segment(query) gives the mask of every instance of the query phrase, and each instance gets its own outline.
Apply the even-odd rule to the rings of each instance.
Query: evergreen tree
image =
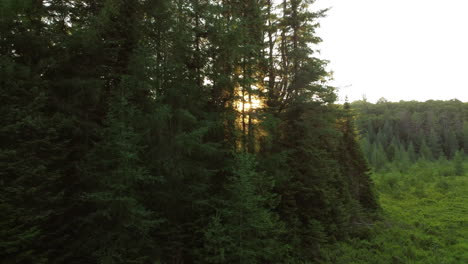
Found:
[[[461,114],[465,105],[458,101],[447,101],[407,102],[401,101],[397,103],[388,102],[375,104],[365,103],[358,101],[353,103],[356,109],[359,113],[357,123],[358,127],[369,140],[371,143],[380,142],[386,151],[390,160],[393,152],[393,145],[397,143],[402,144],[409,153],[411,143],[416,150],[420,150],[424,140],[431,151],[431,156],[436,159],[443,155],[452,160],[455,152],[464,146],[464,125],[466,117]],[[366,155],[369,155],[372,150],[368,149]],[[389,143],[388,138],[392,138]]]
[[[445,144],[444,143],[445,148],[445,152],[446,156],[450,159],[454,157],[459,147],[458,146],[458,142],[455,134],[453,130],[449,130],[444,132],[444,136]]]
[[[383,148],[381,144],[373,144],[373,149],[371,159],[371,163],[374,167],[376,170],[380,170],[384,169],[386,164],[387,164],[388,160],[386,153]]]
[[[360,145],[362,146],[363,154],[366,157],[367,161],[370,161],[371,157],[372,145],[370,142],[368,137],[366,136],[360,138]]]
[[[346,238],[355,233],[353,226],[377,208],[367,166],[357,143],[351,114],[333,104],[336,98],[333,87],[327,85],[326,62],[315,57],[314,45],[321,41],[314,31],[325,11],[311,12],[311,0],[284,0],[278,5],[273,1],[215,1],[201,0],[179,1],[160,0],[156,1],[118,0],[99,1],[81,0],[77,1],[5,1],[1,2],[0,37],[0,177],[0,259],[6,263],[218,263],[286,263],[309,262],[317,259],[323,242]],[[371,142],[379,145],[379,152],[385,154],[381,144],[390,143],[373,135]],[[372,126],[380,122],[367,122]]]
[[[407,149],[409,159],[411,163],[413,163],[417,161],[417,154],[415,150],[413,142],[409,142],[411,143],[408,146],[408,151]]]
[[[376,132],[375,134],[374,127],[371,121],[369,120],[366,127],[366,135],[370,142],[374,142],[375,140]],[[367,106],[367,103],[366,104]]]
[[[389,119],[386,118],[386,119],[382,128],[380,131],[381,135],[381,139],[380,141],[383,145],[387,146],[388,144],[392,145],[392,143],[394,144],[394,148],[392,150],[388,149],[386,149],[388,158],[392,160],[397,147],[396,145],[393,127]],[[394,151],[393,153],[390,151]]]
[[[0,101],[0,207],[2,211],[0,218],[0,259],[5,263],[46,263],[52,253],[56,253],[57,244],[64,240],[59,231],[71,227],[69,222],[61,223],[64,213],[71,207],[67,203],[67,184],[73,184],[66,176],[70,144],[64,134],[71,131],[68,117],[57,110],[49,82],[45,76],[54,53],[50,43],[50,38],[54,38],[53,33],[43,21],[47,16],[47,12],[40,2],[27,1],[17,2],[8,1],[0,3],[2,16],[0,20]]]
[[[427,142],[429,148],[431,149],[432,153],[432,158],[433,156],[436,160],[442,153],[442,147],[440,143],[440,138],[437,134],[434,128],[431,128],[429,136]]]
[[[347,176],[348,183],[353,197],[356,201],[359,201],[359,205],[371,211],[375,210],[379,207],[372,189],[373,185],[370,176],[370,170],[359,145],[356,139],[356,131],[353,123],[354,119],[351,113],[350,104],[346,102],[344,105],[344,124],[342,124],[341,131],[343,134],[343,144],[344,148],[341,152],[342,156],[340,163],[343,170],[343,174]]]
[[[419,151],[420,157],[422,159],[428,161],[430,161],[434,159],[431,149],[427,146],[426,141],[423,140],[422,144]]]
[[[90,155],[90,162],[91,166],[88,170],[90,179],[97,179],[97,183],[92,192],[86,194],[86,200],[94,205],[95,211],[85,221],[92,223],[88,230],[90,240],[85,244],[92,250],[91,254],[95,257],[98,262],[107,263],[144,263],[155,257],[151,255],[153,244],[149,236],[154,227],[160,223],[160,219],[145,207],[143,202],[145,187],[158,179],[149,175],[147,171],[140,162],[141,141],[132,124],[132,120],[136,120],[139,113],[128,101],[127,97],[130,92],[122,86],[122,90],[114,95],[110,103],[109,112],[105,122],[106,127],[103,132],[103,141]]]
[[[284,232],[284,228],[276,215],[271,210],[275,203],[275,197],[271,191],[274,183],[272,179],[256,172],[256,162],[253,155],[245,153],[236,154],[233,174],[225,187],[227,196],[221,203],[216,214],[205,231],[206,263],[257,263],[261,262],[276,263],[281,263],[287,254],[288,247],[281,243],[279,238]]]
[[[393,137],[390,143],[386,149],[386,153],[389,161],[391,162],[395,160],[397,160],[398,161],[400,157],[398,157],[399,152],[400,148],[399,144],[396,141],[395,137]],[[388,134],[391,135],[393,134]]]
[[[21,65],[13,63],[5,58],[0,64],[1,87],[2,95],[0,101],[1,124],[0,135],[1,140],[0,207],[3,212],[0,217],[0,257],[4,263],[29,263],[33,262],[46,263],[49,247],[54,241],[53,236],[55,227],[53,221],[63,210],[62,204],[63,194],[61,187],[62,181],[62,167],[67,151],[57,129],[62,125],[63,118],[59,115],[54,115],[47,110],[47,95],[37,88],[28,87],[31,83],[29,69]]]
[[[398,158],[395,161],[398,165],[399,170],[403,172],[408,170],[411,165],[411,160],[409,154],[410,153],[406,151],[403,146],[400,145],[399,149],[398,147],[398,155],[397,153]]]
[[[326,105],[336,100],[332,89],[321,82],[326,79],[325,62],[313,57],[312,45],[321,40],[314,35],[314,29],[317,25],[315,19],[323,15],[323,12],[311,13],[307,7],[309,2],[298,0],[294,1],[284,1],[278,5],[278,45],[276,49],[280,55],[270,62],[269,75],[268,107],[267,111],[273,118],[269,120],[279,120],[279,129],[271,133],[273,144],[265,147],[263,155],[265,164],[272,164],[274,159],[276,164],[265,168],[267,172],[278,176],[277,192],[281,195],[278,211],[287,228],[285,242],[295,249],[292,253],[294,259],[304,261],[318,255],[320,245],[328,235],[338,237],[345,237],[348,232],[350,204],[348,185],[337,183],[347,180],[335,162],[337,158],[336,145],[341,139],[337,136],[323,140],[334,129],[331,121],[336,118],[336,112]],[[328,201],[334,201],[332,207],[327,208]],[[320,192],[325,189],[334,190],[329,192]],[[315,115],[318,111],[323,115]],[[328,175],[327,179],[320,176]]]
[[[203,241],[202,237],[198,235],[208,222],[211,211],[210,198],[218,192],[224,182],[223,172],[229,159],[227,154],[235,144],[233,126],[223,126],[232,120],[232,107],[219,102],[214,91],[218,86],[218,79],[213,77],[211,71],[220,70],[205,66],[205,56],[210,48],[206,42],[208,36],[207,31],[216,34],[211,27],[220,26],[213,21],[201,23],[219,14],[218,10],[205,1],[165,1],[154,6],[149,15],[147,30],[151,31],[148,47],[156,56],[151,56],[149,74],[153,85],[152,96],[155,100],[150,102],[150,110],[145,119],[148,130],[145,142],[148,147],[145,154],[145,162],[151,175],[159,176],[164,180],[153,188],[153,194],[147,196],[147,207],[161,214],[165,220],[153,234],[160,253],[161,261],[176,263],[193,260],[197,258],[199,248]],[[213,85],[206,84],[202,81],[204,74],[213,79]],[[230,89],[225,81],[222,89]],[[166,237],[171,237],[169,242]],[[230,78],[223,76],[219,78]]]
[[[463,124],[463,147],[465,154],[468,154],[468,121],[464,121]]]
[[[456,176],[463,176],[465,172],[463,163],[464,157],[463,152],[464,151],[460,150],[456,152],[454,158],[454,172]]]

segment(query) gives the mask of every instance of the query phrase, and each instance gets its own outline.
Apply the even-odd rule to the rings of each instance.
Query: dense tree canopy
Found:
[[[37,0],[7,1],[0,2],[0,210],[0,259],[5,263],[302,263],[320,259],[320,244],[358,234],[360,226],[378,207],[373,194],[368,167],[359,148],[350,110],[333,104],[336,97],[334,89],[326,84],[329,75],[324,69],[326,62],[315,57],[314,45],[321,41],[314,31],[325,11],[311,13],[308,0],[260,1],[201,0],[179,1],[160,0],[146,1]],[[454,156],[467,125],[461,123],[459,128],[441,137],[451,144],[444,152],[446,156]],[[436,127],[434,140],[428,137],[426,143],[432,155],[441,155],[436,150],[441,132]],[[368,145],[388,143],[387,134],[379,133]],[[407,140],[414,126],[408,126],[399,140]],[[415,153],[419,153],[422,142],[414,141]],[[400,150],[397,143],[393,155]],[[394,129],[391,122],[385,129]]]
[[[468,154],[468,105],[457,100],[443,101],[431,101],[422,102],[412,101],[388,102],[382,99],[374,105],[364,100],[351,103],[358,116],[356,123],[361,135],[363,151],[371,165],[378,170],[387,169],[390,161],[402,169],[407,168],[409,164],[421,159],[432,161],[440,159],[454,159],[459,151]]]

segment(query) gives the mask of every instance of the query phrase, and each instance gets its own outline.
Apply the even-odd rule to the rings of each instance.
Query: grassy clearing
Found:
[[[375,175],[375,181],[383,211],[381,220],[376,222],[365,239],[355,239],[333,245],[323,249],[324,259],[322,263],[347,264],[380,263],[384,264],[393,263],[414,263],[435,264],[468,263],[468,176],[449,176],[453,167],[449,162],[439,163],[417,163],[405,173],[394,171]]]

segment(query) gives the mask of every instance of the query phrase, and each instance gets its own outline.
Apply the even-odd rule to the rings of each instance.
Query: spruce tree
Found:
[[[468,121],[464,121],[463,124],[463,147],[465,154],[468,154]]]
[[[238,153],[235,158],[232,174],[225,187],[227,198],[221,201],[216,213],[204,233],[205,237],[206,263],[260,263],[264,262],[273,263],[279,263],[283,262],[288,250],[287,246],[281,243],[279,239],[284,232],[284,228],[277,215],[271,210],[276,203],[276,199],[272,191],[274,183],[273,179],[257,172],[255,157],[247,153]]]
[[[351,111],[350,104],[346,102],[344,105],[344,124],[342,124],[341,131],[343,135],[343,144],[344,148],[340,152],[342,156],[340,163],[343,170],[342,173],[348,177],[349,185],[350,190],[354,199],[359,202],[359,205],[371,212],[378,208],[378,204],[375,198],[372,181],[370,177],[370,169],[359,144],[356,139],[356,131],[353,123],[354,119]],[[354,216],[357,217],[365,217],[363,216]]]
[[[316,19],[324,15],[323,11],[313,13],[308,10],[308,1],[282,1],[278,6],[278,50],[280,55],[276,61],[274,70],[275,78],[269,77],[275,84],[269,83],[273,88],[268,94],[268,113],[280,120],[280,130],[271,134],[278,137],[272,139],[277,147],[267,148],[265,155],[269,155],[278,163],[266,170],[279,175],[277,191],[282,196],[277,211],[286,224],[287,230],[285,242],[295,249],[292,256],[298,261],[305,261],[318,255],[320,245],[327,237],[340,238],[346,237],[349,224],[350,199],[346,177],[337,165],[336,145],[341,139],[336,135],[323,140],[326,134],[336,130],[332,124],[338,114],[329,106],[336,98],[332,88],[323,83],[327,78],[324,62],[314,57],[313,45],[320,41],[313,30],[318,26]],[[327,207],[328,201],[334,201],[333,206]],[[326,189],[331,191],[321,192]],[[338,184],[343,181],[347,183]]]
[[[408,146],[408,151],[407,149],[409,159],[411,163],[414,163],[417,159],[417,154],[415,150],[415,148],[413,142],[410,142]]]
[[[426,142],[429,148],[431,149],[432,153],[432,158],[433,156],[436,160],[442,153],[442,147],[440,141],[440,137],[436,132],[434,128],[431,128],[430,133]]]
[[[66,200],[66,187],[68,183],[65,176],[68,157],[71,153],[69,141],[64,135],[71,126],[67,116],[57,110],[53,94],[50,88],[50,82],[45,76],[54,57],[54,51],[49,39],[55,33],[44,21],[48,14],[42,3],[33,1],[11,2],[1,3],[0,35],[0,117],[0,207],[3,212],[0,217],[0,258],[5,263],[47,263],[51,254],[57,253],[57,244],[64,240],[59,231],[70,227],[70,223],[62,223],[64,212],[70,207]]]
[[[430,161],[434,159],[431,149],[427,145],[425,140],[423,140],[419,151],[420,159],[422,159],[426,161]]]
[[[458,150],[459,149],[458,144],[458,142],[455,134],[453,130],[449,130],[444,132],[444,137],[445,145],[444,143],[445,148],[445,152],[446,156],[450,159],[454,158],[455,154]]]
[[[84,197],[85,201],[91,203],[95,209],[85,220],[91,224],[85,232],[89,232],[89,240],[86,244],[96,261],[104,263],[144,263],[153,258],[151,251],[155,245],[150,238],[150,233],[160,222],[159,217],[153,212],[144,207],[144,200],[145,186],[159,180],[151,176],[141,162],[140,156],[142,148],[140,136],[136,132],[132,121],[138,119],[138,111],[128,101],[129,94],[128,87],[121,87],[121,91],[116,91],[110,101],[109,111],[104,124],[103,140],[95,150],[89,154],[89,161],[90,167],[86,169],[88,179],[96,179],[96,185]]]
[[[147,146],[145,157],[145,161],[151,174],[161,177],[163,181],[155,186],[152,195],[147,196],[147,206],[163,215],[165,220],[153,234],[161,255],[161,260],[167,262],[191,261],[199,257],[199,250],[204,238],[199,235],[209,221],[209,217],[212,212],[210,204],[211,198],[219,192],[225,180],[223,174],[226,162],[230,160],[227,154],[235,144],[232,109],[227,103],[233,103],[231,97],[227,102],[217,96],[231,96],[224,91],[219,94],[213,90],[219,88],[230,90],[228,82],[219,84],[217,76],[222,69],[206,63],[208,54],[214,56],[220,49],[213,47],[219,43],[213,43],[207,32],[217,36],[221,20],[213,21],[222,6],[212,6],[205,1],[166,1],[159,4],[153,3],[155,8],[150,10],[147,28],[150,32],[148,43],[150,51],[156,54],[150,64],[149,74],[153,88],[151,92],[153,99],[150,104],[145,126],[149,129],[145,142]],[[199,79],[203,74],[214,83],[208,85]],[[221,61],[231,67],[230,62]],[[212,64],[218,63],[214,57]],[[228,78],[231,76],[220,76],[219,78]],[[173,239],[167,241],[167,236]]]
[[[363,155],[365,155],[367,161],[369,162],[370,160],[371,155],[370,155],[372,150],[372,146],[369,140],[369,138],[368,136],[364,136],[360,138],[360,144],[361,146],[363,151]]]
[[[400,145],[400,146],[398,149],[398,159],[394,161],[398,164],[398,166],[401,172],[404,172],[408,170],[411,165],[411,161],[410,157],[409,152],[405,150],[404,146]]]
[[[179,1],[160,0],[156,1],[119,0],[83,1],[5,1],[1,3],[0,36],[0,149],[0,207],[4,213],[0,217],[0,258],[6,263],[205,263],[289,263],[315,261],[323,242],[346,238],[353,233],[353,224],[363,216],[361,207],[371,210],[374,206],[367,166],[357,146],[351,115],[333,104],[336,97],[334,89],[326,84],[329,76],[325,69],[326,62],[315,57],[315,46],[321,39],[314,33],[324,12],[310,12],[313,1],[286,0],[276,5],[274,1],[215,1],[201,0]],[[257,99],[262,102],[258,108],[251,107]]]
[[[383,170],[385,167],[388,161],[388,159],[382,145],[380,144],[373,144],[373,147],[371,159],[371,163],[377,171],[378,170]]]
[[[389,145],[387,145],[386,149],[386,153],[389,161],[391,162],[399,159],[398,154],[399,148],[400,148],[399,144],[397,144],[395,137],[392,137],[392,139]],[[388,134],[391,135],[393,134]]]
[[[463,163],[464,159],[464,155],[462,150],[458,150],[455,154],[453,161],[454,163],[454,172],[456,176],[463,176],[465,172]]]

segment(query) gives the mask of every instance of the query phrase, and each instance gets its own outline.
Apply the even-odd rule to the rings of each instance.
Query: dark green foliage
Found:
[[[374,145],[372,150],[370,160],[369,160],[372,165],[373,166],[378,170],[384,169],[386,166],[388,162],[388,159],[383,147],[382,144],[376,144],[378,145]]]
[[[359,114],[356,121],[364,137],[361,141],[364,150],[369,152],[371,165],[377,171],[373,176],[383,213],[381,219],[368,226],[368,236],[351,239],[326,247],[323,251],[321,263],[463,263],[468,260],[466,252],[466,213],[462,204],[466,202],[467,180],[465,176],[464,152],[461,148],[464,143],[465,117],[466,105],[456,100],[448,101],[408,102],[390,103],[382,100],[374,105],[362,101],[353,103]],[[389,160],[377,159],[381,153],[389,154]]]
[[[383,100],[375,104],[364,101],[356,101],[351,104],[358,112],[356,124],[363,137],[362,146],[371,165],[378,171],[387,170],[391,167],[383,165],[386,161],[381,153],[383,149],[386,155],[386,159],[401,169],[407,168],[409,164],[413,163],[419,159],[432,160],[437,160],[441,158],[453,159],[457,150],[462,149],[466,146],[465,141],[467,116],[468,110],[466,103],[455,100],[446,101],[408,102],[401,101],[397,103],[393,103]],[[406,155],[403,150],[406,150],[410,163],[406,162]]]
[[[467,222],[464,206],[468,200],[465,194],[468,189],[468,178],[442,173],[446,166],[445,162],[437,162],[414,163],[406,173],[380,173],[373,175],[384,213],[384,218],[370,226],[370,236],[364,239],[351,239],[345,242],[339,242],[323,249],[323,258],[320,263],[346,264],[351,263],[361,264],[370,263],[448,263],[453,264],[464,263],[468,261],[468,255],[466,251],[468,230],[466,226]],[[449,161],[449,167],[454,165],[455,161]]]
[[[464,121],[463,124],[463,133],[462,131],[463,139],[463,149],[465,154],[468,154],[468,121]]]
[[[407,149],[409,160],[411,163],[415,162],[417,159],[417,154],[415,150],[413,142],[410,142],[409,146],[408,144],[408,151]]]
[[[343,143],[341,144],[344,148],[340,152],[342,156],[340,163],[343,170],[342,174],[347,175],[353,198],[360,202],[360,205],[371,211],[376,210],[378,206],[372,187],[373,187],[370,176],[370,168],[364,158],[361,148],[356,139],[357,135],[357,131],[354,126],[354,116],[352,115],[349,103],[345,103],[344,107],[344,111],[343,123],[341,129],[343,136]],[[401,150],[396,150],[395,156],[399,155]]]
[[[427,138],[428,146],[432,152],[432,155],[430,155],[436,159],[438,159],[440,155],[444,155],[442,151],[442,147],[440,141],[440,135],[439,135],[436,133],[434,128],[432,127],[430,131],[430,132],[428,139]],[[453,137],[452,140],[453,142]]]
[[[464,156],[462,150],[460,150],[456,152],[454,156],[454,175],[459,176],[463,176],[465,173],[463,162]]]
[[[317,19],[324,16],[324,11],[310,12],[313,1],[286,0],[277,5],[272,1],[219,1],[201,0],[179,1],[159,0],[53,1],[1,1],[0,6],[0,198],[0,258],[2,263],[297,263],[318,260],[323,243],[363,234],[359,224],[370,221],[370,216],[378,209],[367,164],[357,143],[351,110],[333,104],[336,98],[333,88],[325,83],[330,77],[325,68],[326,62],[314,57],[314,45],[321,41],[315,33]],[[369,138],[364,150],[369,159],[383,164],[402,155],[401,140],[387,136],[395,131],[394,122],[388,121],[384,130]],[[387,152],[382,148],[391,142],[395,147]],[[441,138],[453,142],[453,134]],[[455,154],[450,146],[447,155]]]
[[[341,239],[355,233],[360,222],[368,220],[368,215],[362,211],[373,212],[378,207],[373,193],[366,162],[356,141],[350,113],[346,110],[332,108],[317,103],[305,105],[309,108],[304,109],[304,105],[299,105],[286,114],[290,122],[285,124],[274,144],[268,147],[262,158],[262,167],[271,175],[277,175],[278,182],[276,189],[281,196],[278,211],[281,218],[286,224],[286,242],[296,250],[292,252],[294,258],[302,261],[319,256],[319,245],[328,240]],[[337,131],[335,116],[338,112],[340,116]],[[312,113],[319,111],[323,113],[320,117]],[[275,152],[282,145],[281,152]]]
[[[58,228],[61,216],[68,208],[63,202],[67,195],[66,174],[68,170],[67,159],[71,151],[69,141],[62,135],[70,130],[70,122],[64,114],[55,111],[55,106],[50,104],[52,96],[48,81],[41,78],[50,63],[48,44],[48,32],[41,21],[43,7],[31,1],[5,1],[1,3],[0,35],[0,112],[0,205],[2,212],[0,219],[0,258],[3,263],[46,263],[49,255],[55,251],[56,243],[64,238],[56,235],[63,228],[68,228],[67,222]]]
[[[145,263],[153,257],[151,253],[154,243],[150,237],[150,233],[161,221],[155,213],[145,208],[144,203],[145,194],[151,192],[146,188],[159,180],[149,175],[140,158],[142,148],[141,141],[132,123],[139,113],[129,104],[125,94],[125,88],[122,87],[122,92],[111,97],[108,115],[105,120],[101,143],[89,155],[88,163],[90,167],[86,169],[85,178],[94,179],[95,185],[84,196],[85,201],[93,205],[94,211],[84,220],[89,224],[83,231],[88,233],[86,245],[98,261],[104,263]]]
[[[36,261],[41,264],[46,260],[48,244],[52,242],[50,235],[54,227],[52,221],[61,210],[60,205],[63,198],[62,179],[64,157],[67,153],[64,142],[60,139],[59,131],[64,125],[60,115],[50,116],[46,106],[47,98],[45,94],[40,92],[38,88],[27,88],[28,80],[22,80],[20,65],[4,64],[0,66],[2,78],[1,123],[0,135],[1,141],[0,205],[2,212],[0,219],[0,258],[7,263],[28,263]],[[8,72],[8,70],[16,70],[16,72]]]
[[[427,161],[430,161],[434,159],[432,152],[428,145],[427,145],[425,140],[423,140],[421,145],[420,148],[419,152],[420,154],[420,158],[421,158]]]
[[[445,144],[444,144],[446,156],[451,159],[451,157],[452,159],[457,151],[458,151],[459,147],[457,139],[455,134],[453,130],[449,128],[445,131],[444,136]]]
[[[276,207],[276,198],[272,191],[274,184],[273,179],[257,172],[254,155],[245,153],[236,154],[232,175],[224,187],[225,193],[216,210],[216,214],[211,220],[205,232],[205,239],[204,248],[206,258],[204,262],[209,263],[282,263],[288,252],[288,246],[282,243],[279,239],[285,232],[284,226],[272,209]]]

